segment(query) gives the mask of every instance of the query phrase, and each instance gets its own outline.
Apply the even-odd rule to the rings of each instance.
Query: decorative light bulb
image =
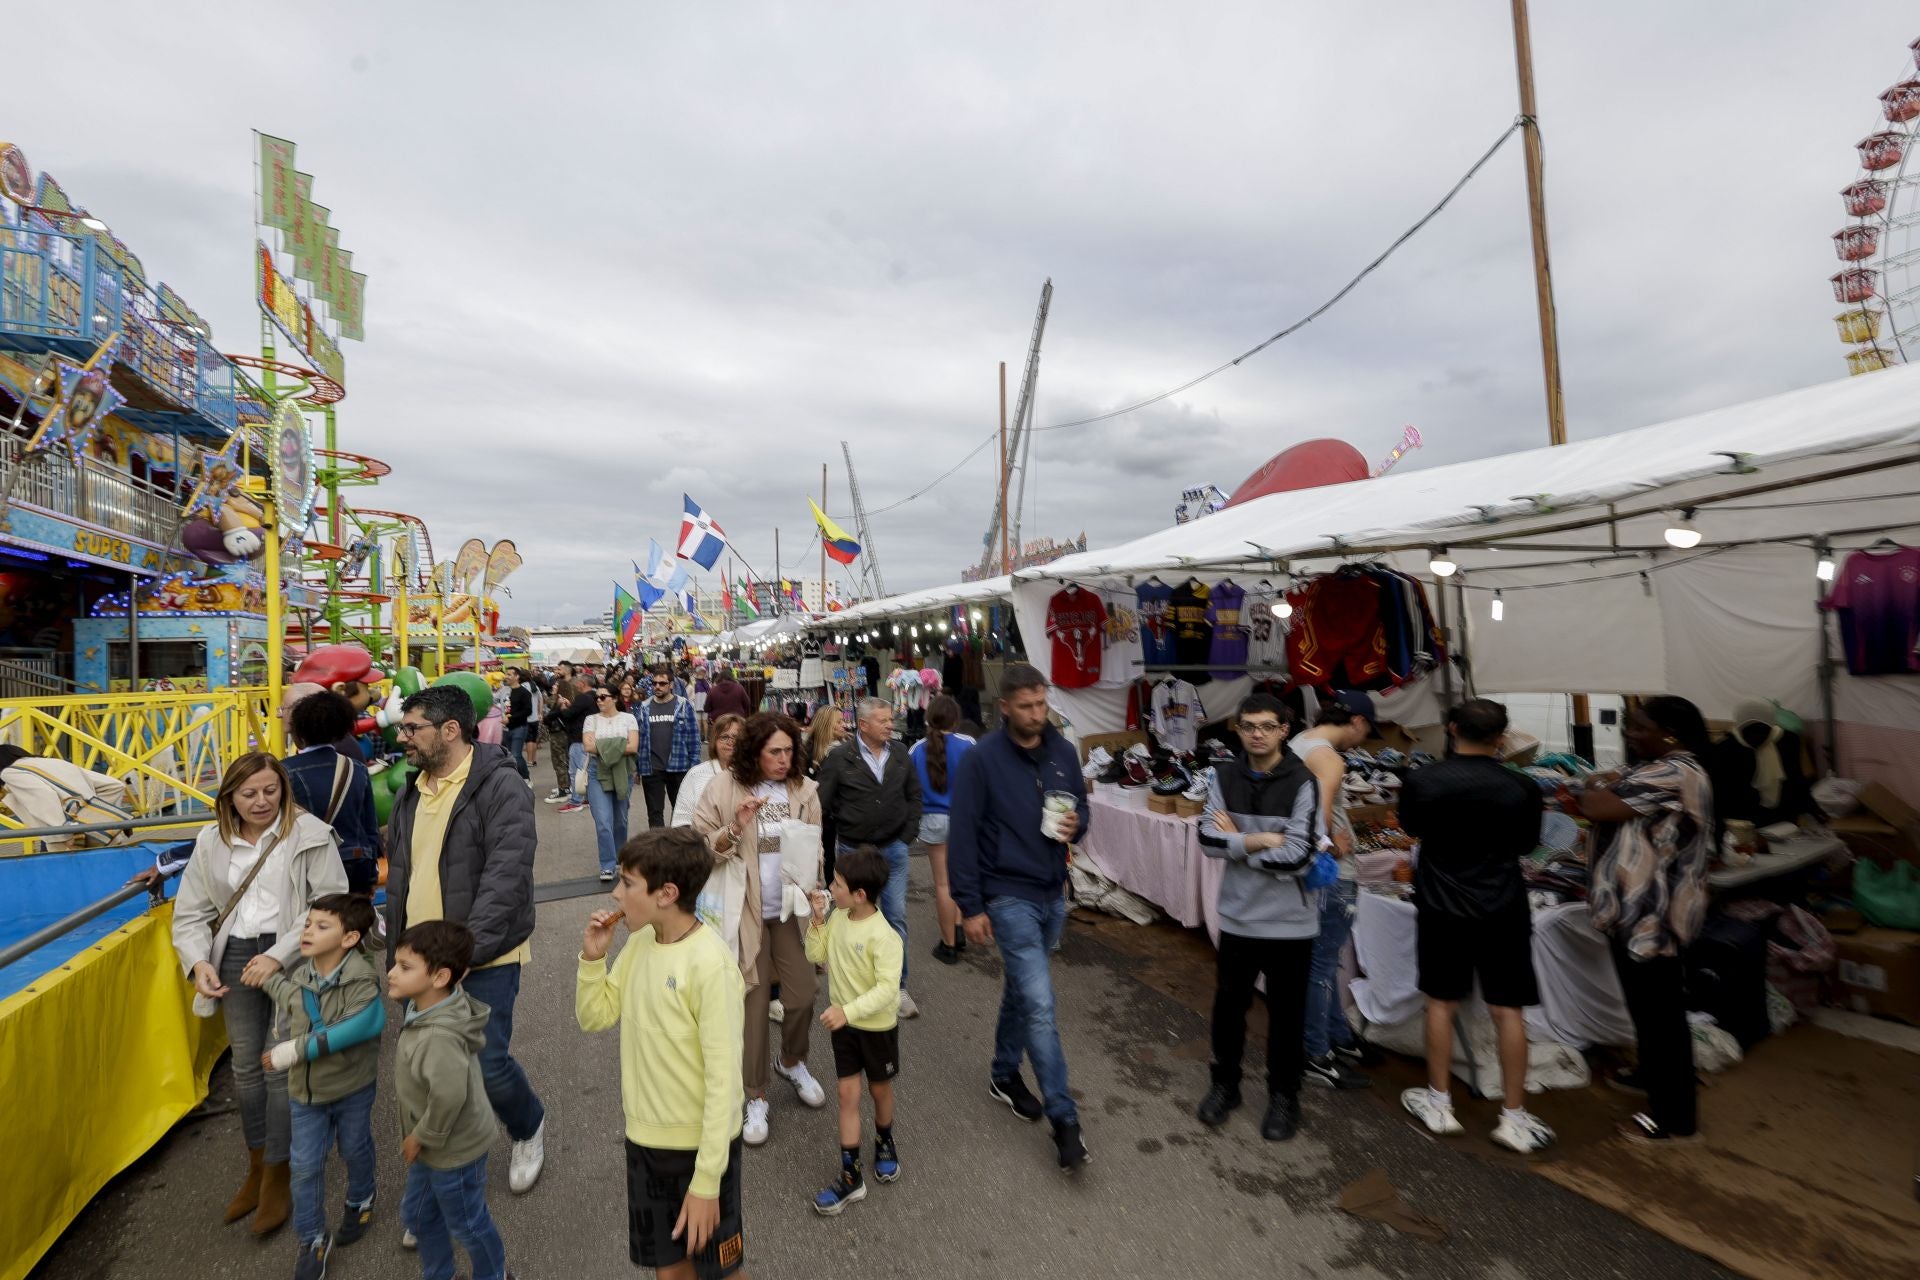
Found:
[[[1496,589],[1491,606],[1491,620],[1496,622],[1504,620],[1504,602],[1501,592]]]
[[[1445,548],[1435,548],[1430,555],[1429,569],[1437,577],[1444,578],[1452,576],[1457,570],[1457,563],[1450,559]]]
[[[1672,547],[1683,550],[1696,548],[1704,538],[1702,532],[1695,527],[1693,520],[1695,512],[1693,508],[1687,508],[1682,512],[1679,520],[1669,525],[1664,532],[1664,539]]]

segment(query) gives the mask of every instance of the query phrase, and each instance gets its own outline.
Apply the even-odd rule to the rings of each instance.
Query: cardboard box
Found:
[[[1830,829],[1845,842],[1854,853],[1884,866],[1899,858],[1920,865],[1920,811],[1908,804],[1884,785],[1876,782],[1866,785],[1859,794],[1860,808],[1851,814],[1830,820]]]
[[[1855,934],[1834,936],[1838,959],[1834,975],[1835,988],[1840,1006],[1859,1012],[1896,1018],[1920,1026],[1920,932],[1869,927]]]

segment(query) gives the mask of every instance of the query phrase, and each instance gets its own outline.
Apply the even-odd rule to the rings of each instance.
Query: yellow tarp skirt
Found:
[[[226,1045],[223,1018],[200,1019],[191,1012],[192,990],[182,975],[169,939],[174,905],[169,902],[130,922],[0,1005],[0,1156],[8,1171],[0,1201],[0,1280],[22,1280],[100,1188],[148,1150],[206,1094],[209,1072]]]

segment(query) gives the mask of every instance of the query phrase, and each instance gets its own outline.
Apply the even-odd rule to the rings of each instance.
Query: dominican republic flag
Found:
[[[834,522],[810,497],[809,505],[818,526],[827,555],[838,563],[850,564],[860,555],[861,547],[848,533]]]
[[[725,533],[691,497],[683,493],[683,516],[678,545],[678,558],[691,560],[706,570],[712,570],[727,542]]]

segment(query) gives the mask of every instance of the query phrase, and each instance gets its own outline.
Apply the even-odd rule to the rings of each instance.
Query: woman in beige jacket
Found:
[[[824,1107],[827,1095],[805,1066],[818,979],[804,952],[805,917],[780,920],[781,889],[780,823],[788,819],[818,826],[822,820],[817,788],[796,766],[795,745],[801,740],[797,724],[785,716],[763,713],[751,717],[734,752],[731,771],[717,775],[701,793],[692,821],[718,860],[739,859],[745,863],[745,894],[739,929],[738,956],[746,983],[743,1078],[748,1097],[742,1137],[747,1146],[763,1144],[768,1138],[769,1002],[772,983],[779,982],[786,1015],[782,1023],[781,1059],[775,1068],[808,1107]]]

